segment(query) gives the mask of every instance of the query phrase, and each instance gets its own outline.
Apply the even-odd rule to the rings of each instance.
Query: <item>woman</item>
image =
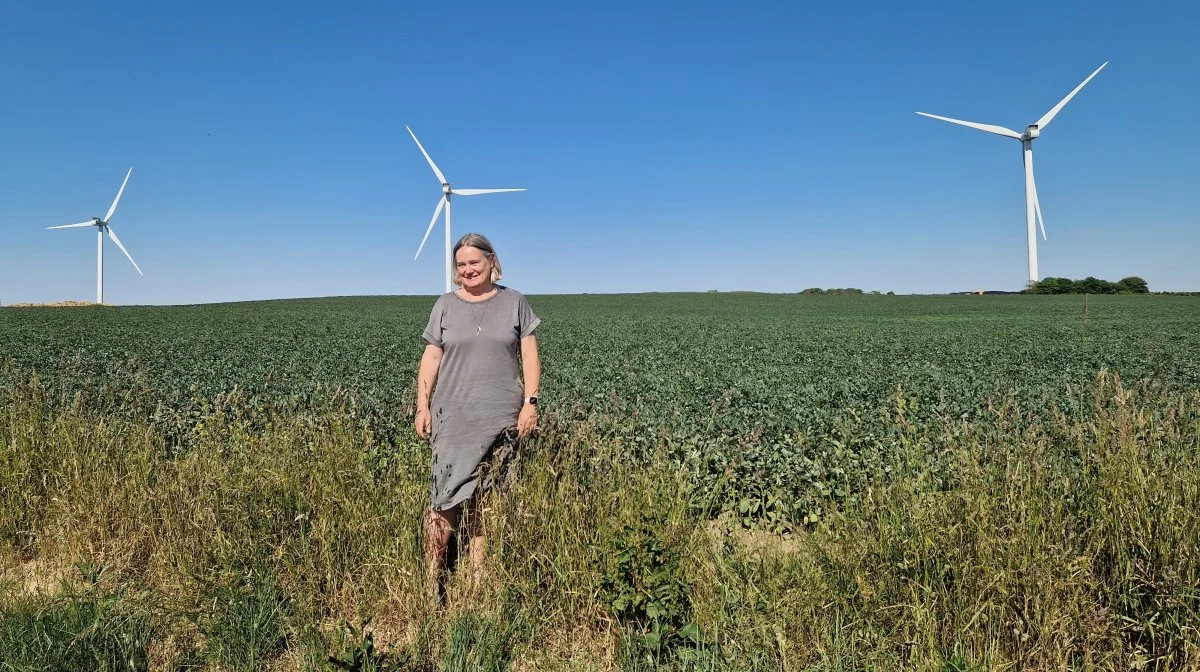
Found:
[[[431,505],[425,520],[427,585],[430,596],[436,598],[445,553],[451,533],[466,512],[470,559],[474,575],[477,579],[484,559],[485,541],[478,518],[480,497],[496,480],[505,476],[516,438],[526,437],[537,423],[537,397],[541,374],[535,331],[540,322],[521,293],[495,283],[502,278],[500,263],[491,244],[483,235],[471,233],[462,237],[453,248],[454,282],[460,288],[437,298],[423,336],[427,343],[419,368],[415,429],[420,438],[432,437]],[[494,464],[502,473],[488,473]],[[524,376],[518,375],[518,359]]]

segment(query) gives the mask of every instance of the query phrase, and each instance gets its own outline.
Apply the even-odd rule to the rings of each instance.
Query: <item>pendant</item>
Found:
[[[475,335],[476,337],[480,335],[481,331],[481,325],[476,324],[476,333]]]

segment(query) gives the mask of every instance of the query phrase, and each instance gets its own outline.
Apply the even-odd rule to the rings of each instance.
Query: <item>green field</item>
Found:
[[[1101,368],[1133,381],[1150,378],[1182,393],[1200,388],[1200,299],[1183,297],[823,297],[748,294],[660,295],[534,297],[533,304],[544,320],[540,333],[546,407],[569,417],[591,416],[604,435],[641,448],[664,444],[712,482],[733,462],[742,470],[727,503],[751,494],[777,502],[786,518],[800,521],[824,496],[852,497],[851,482],[877,463],[897,393],[917,401],[916,421],[987,419],[989,405],[1011,397],[1027,415],[1046,416],[1053,407],[1076,409]],[[408,297],[277,301],[189,307],[0,311],[1,358],[12,358],[21,374],[36,366],[44,381],[121,398],[125,411],[152,418],[169,441],[183,441],[212,398],[236,388],[245,394],[247,408],[302,409],[320,404],[339,388],[360,405],[357,414],[377,435],[395,441],[411,438],[411,389],[423,344],[419,337],[433,299]]]
[[[1200,298],[1155,296],[969,297],[815,296],[710,293],[529,297],[541,318],[543,433],[529,448],[519,489],[497,506],[490,583],[442,613],[420,603],[419,524],[429,456],[411,431],[412,387],[432,297],[329,298],[200,306],[0,310],[0,568],[0,667],[27,665],[13,642],[74,622],[106,623],[94,651],[137,652],[134,666],[194,665],[194,669],[325,669],[353,647],[337,638],[362,615],[372,616],[382,664],[398,669],[1092,669],[1179,669],[1200,664],[1200,557],[1177,551],[1199,542]],[[53,576],[53,590],[30,589],[33,574]]]
[[[900,385],[924,400],[945,392],[947,413],[974,413],[986,397],[1011,391],[1033,403],[1061,398],[1066,385],[1086,383],[1104,366],[1133,379],[1150,376],[1187,387],[1200,381],[1200,300],[1190,297],[812,297],[748,294],[533,297],[533,305],[545,320],[540,332],[547,376],[545,400],[561,408],[580,401],[614,411],[610,404],[634,404],[657,424],[670,424],[671,414],[711,416],[714,403],[732,410],[717,416],[751,416],[734,425],[764,424],[770,434],[821,426],[823,413],[843,409],[874,410]],[[185,398],[193,386],[206,396],[236,385],[274,400],[340,386],[395,407],[408,392],[423,345],[419,335],[427,319],[432,297],[297,300],[163,308],[24,309],[0,311],[0,355],[48,373],[67,367],[93,377],[92,385],[112,384],[114,375],[134,359],[155,388],[171,401]]]

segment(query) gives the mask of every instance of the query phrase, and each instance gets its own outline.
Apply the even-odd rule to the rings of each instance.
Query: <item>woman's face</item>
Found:
[[[475,289],[486,287],[491,281],[493,265],[490,255],[477,248],[469,246],[464,246],[458,250],[455,256],[456,272],[463,287],[469,289]]]

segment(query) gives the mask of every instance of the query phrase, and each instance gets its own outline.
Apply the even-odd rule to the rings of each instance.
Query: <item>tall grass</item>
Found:
[[[721,489],[696,490],[695,469],[664,443],[638,453],[600,434],[585,414],[545,417],[542,436],[524,445],[513,490],[490,501],[488,563],[480,586],[462,572],[452,579],[444,609],[425,602],[419,521],[427,499],[428,447],[415,440],[384,441],[356,423],[337,396],[304,412],[258,417],[233,394],[213,400],[212,413],[197,420],[184,443],[163,441],[149,417],[104,413],[87,397],[58,398],[33,376],[0,395],[0,669],[38,669],[39,660],[20,644],[35,630],[46,651],[76,654],[109,636],[122,640],[123,669],[685,670],[1200,669],[1200,394],[1183,396],[1102,373],[1079,398],[1090,410],[1040,412],[1036,423],[1013,400],[996,399],[986,421],[915,422],[915,402],[898,390],[881,444],[884,457],[850,508],[829,507],[820,520],[793,521],[790,535],[744,530],[738,520],[718,515]],[[102,596],[112,617],[93,617],[83,626],[57,627],[82,594]]]

